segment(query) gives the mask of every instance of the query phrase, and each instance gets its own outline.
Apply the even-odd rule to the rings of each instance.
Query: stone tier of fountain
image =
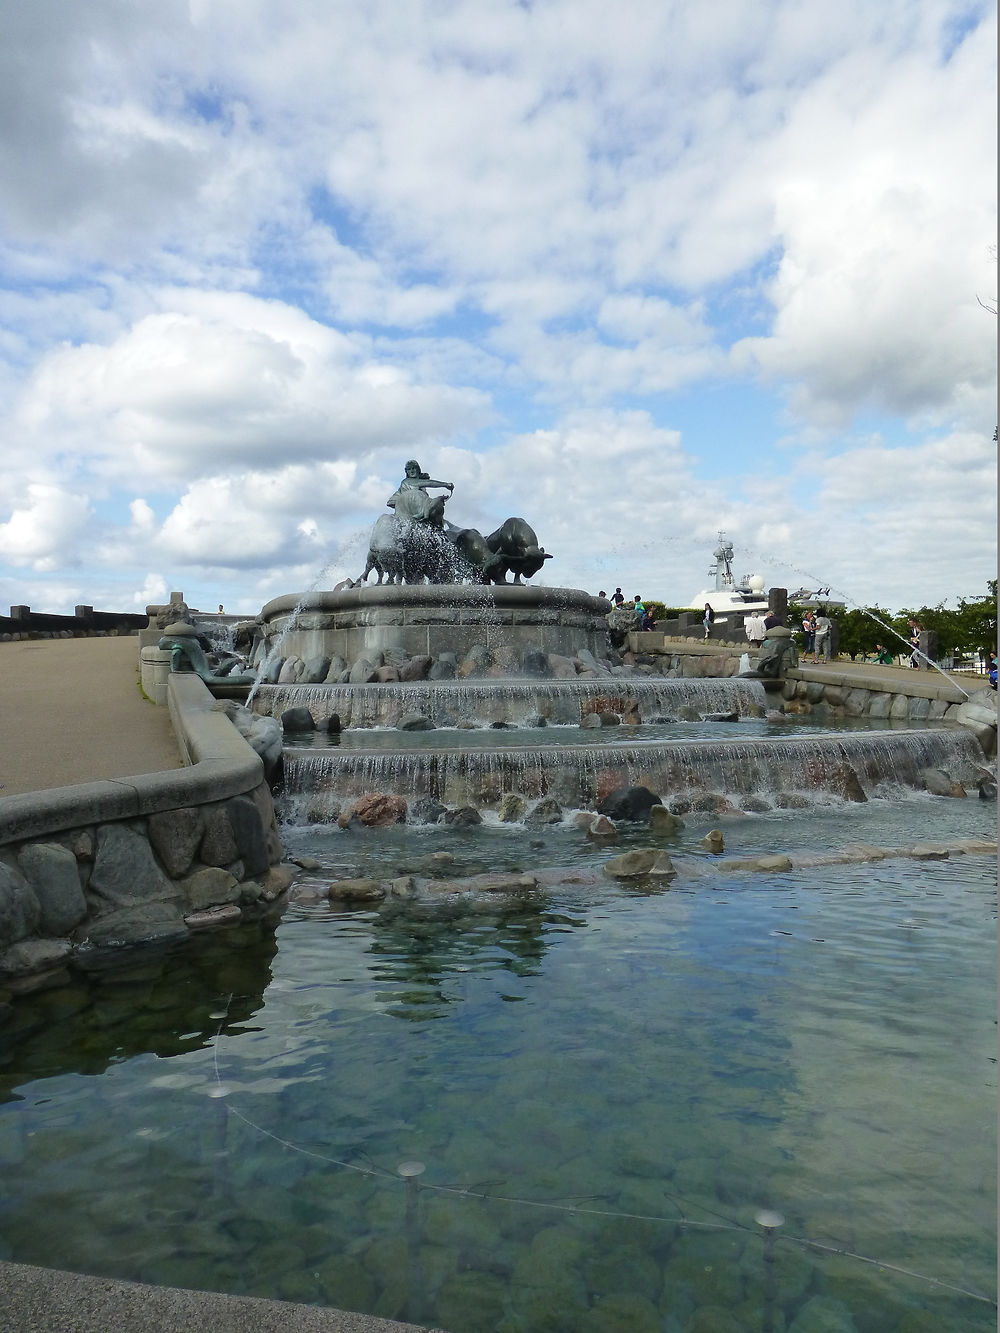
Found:
[[[285,746],[285,807],[292,816],[314,822],[336,818],[350,798],[374,792],[400,795],[411,801],[427,796],[450,806],[499,807],[508,792],[530,800],[552,797],[565,808],[595,808],[612,789],[641,784],[662,795],[663,802],[681,814],[702,796],[723,797],[753,809],[748,797],[772,807],[826,799],[861,801],[901,786],[923,788],[922,770],[944,768],[956,781],[975,783],[982,773],[982,751],[972,735],[960,730],[932,729],[809,735],[751,740],[660,740],[589,745],[523,743],[502,748],[484,747],[469,734],[467,744],[438,745],[447,735],[435,732],[433,747],[407,746],[405,736],[395,750],[344,748],[313,749]]]
[[[290,709],[307,709],[318,730],[324,730],[335,715],[342,728],[396,727],[403,717],[420,714],[436,727],[531,727],[554,724],[579,725],[588,713],[610,712],[640,722],[695,721],[709,714],[731,713],[741,717],[763,717],[767,698],[759,680],[735,678],[717,679],[622,678],[607,676],[552,680],[499,678],[365,684],[262,685],[255,693],[254,711],[279,718]]]
[[[264,639],[256,661],[270,661],[340,659],[349,665],[391,650],[412,657],[424,655],[439,659],[445,653],[460,659],[479,646],[502,663],[498,672],[516,674],[527,652],[577,657],[582,650],[602,659],[608,652],[607,602],[580,590],[514,585],[361,585],[345,589],[285,595],[265,604],[258,619]]]

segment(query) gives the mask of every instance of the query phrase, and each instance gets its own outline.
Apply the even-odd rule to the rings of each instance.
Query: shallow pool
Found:
[[[679,877],[667,892],[632,890],[586,876],[513,902],[467,899],[357,911],[291,906],[275,931],[245,927],[18,1002],[5,1027],[0,1070],[0,1254],[10,1259],[161,1283],[337,1305],[473,1333],[554,1330],[855,1329],[862,1333],[995,1329],[996,866],[992,857],[967,856],[926,863],[904,859],[764,875]],[[325,874],[390,873],[409,856],[450,848],[457,870],[559,864],[593,871],[606,855],[575,829],[287,830],[291,851],[318,858]],[[921,837],[995,835],[995,810],[980,801],[913,800],[748,817],[725,827],[730,848],[834,847],[855,837],[901,845]],[[693,818],[675,852],[694,857],[702,826]],[[764,1208],[785,1216],[770,1242],[754,1217]]]

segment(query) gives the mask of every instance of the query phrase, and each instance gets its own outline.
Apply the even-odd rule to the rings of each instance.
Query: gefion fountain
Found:
[[[972,780],[979,767],[980,749],[968,734],[936,728],[835,733],[768,722],[765,686],[751,675],[693,675],[705,658],[626,660],[610,646],[608,602],[577,589],[525,585],[550,557],[524,518],[508,518],[489,536],[447,522],[443,511],[451,483],[433,481],[413,460],[373,531],[364,574],[331,590],[281,596],[263,607],[253,662],[260,682],[251,693],[254,710],[284,720],[285,810],[313,819],[337,819],[352,799],[376,792],[423,802],[507,812],[544,798],[572,811],[597,809],[615,789],[643,785],[680,811],[710,794],[743,806],[780,803],[801,792],[857,801],[894,783],[918,787],[927,768],[944,767],[957,779]],[[777,661],[795,650],[786,637]]]
[[[736,675],[741,650],[620,654],[609,643],[606,604],[580,591],[524,586],[547,561],[527,523],[509,521],[487,536],[447,525],[416,464],[374,534],[368,568],[382,580],[276,599],[256,623],[254,710],[284,719],[284,783],[276,801],[286,853],[299,869],[276,924],[222,927],[66,990],[19,996],[0,1043],[0,1258],[182,1288],[332,1306],[463,1333],[922,1332],[995,1330],[995,808],[972,790],[986,758],[970,731],[946,726],[944,702],[916,692],[906,718],[780,715],[762,680]],[[645,786],[651,799],[609,819],[594,808]],[[370,796],[392,823],[374,828],[357,811]],[[928,790],[928,770],[947,770],[943,797]],[[192,635],[167,636],[180,659]]]

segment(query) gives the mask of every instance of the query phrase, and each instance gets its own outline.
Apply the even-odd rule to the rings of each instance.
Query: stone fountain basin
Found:
[[[306,659],[338,655],[350,662],[379,651],[397,649],[411,655],[451,652],[461,657],[476,645],[521,653],[526,649],[573,656],[583,648],[602,658],[608,651],[607,603],[582,590],[511,584],[490,585],[362,585],[337,591],[315,591],[281,596],[265,604],[259,616],[269,652]]]

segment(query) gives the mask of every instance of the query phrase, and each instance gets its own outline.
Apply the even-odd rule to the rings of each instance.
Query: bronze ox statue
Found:
[[[444,505],[455,489],[451,482],[433,480],[414,459],[406,462],[404,478],[386,504],[395,512],[379,516],[372,530],[366,567],[359,581],[364,583],[374,569],[378,583],[452,583],[466,581],[482,583],[506,583],[510,573],[517,584],[537,573],[550,556],[538,543],[536,534],[524,519],[512,516],[486,538],[475,528],[459,528],[444,519]],[[448,496],[430,497],[430,490],[448,490]]]
[[[510,574],[517,585],[537,573],[551,556],[538,543],[536,534],[523,518],[511,517],[486,538],[475,528],[458,528],[446,521],[440,529],[427,524],[408,523],[391,515],[381,515],[373,527],[366,566],[360,580],[365,583],[373,569],[377,575],[377,583],[454,583],[466,581],[482,583],[506,583]]]

